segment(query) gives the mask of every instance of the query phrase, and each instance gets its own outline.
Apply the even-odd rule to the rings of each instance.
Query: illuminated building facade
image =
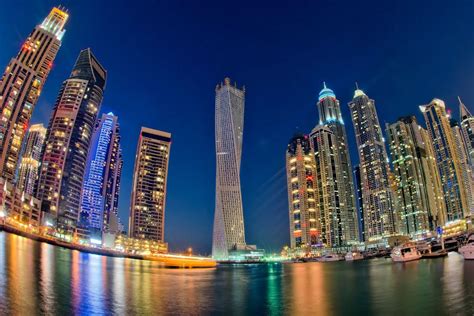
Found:
[[[229,250],[246,247],[240,177],[240,173],[243,133],[245,98],[245,88],[241,90],[231,83],[230,78],[225,78],[224,82],[216,86],[215,109],[215,133],[216,155],[216,200],[213,233],[213,245],[212,252],[213,258],[226,261],[229,257]]]
[[[0,177],[0,219],[7,216],[16,223],[38,227],[41,223],[40,210],[41,201],[33,196],[24,192],[11,183]]]
[[[393,207],[393,194],[390,186],[389,177],[389,168],[388,159],[381,127],[376,112],[374,100],[370,99],[363,91],[357,88],[355,91],[353,99],[349,104],[358,148],[361,183],[364,215],[365,235],[366,241],[376,241],[394,234],[396,231],[396,220]]]
[[[430,143],[426,144],[422,134],[423,128],[417,124],[415,116],[401,117],[396,123],[386,125],[386,129],[388,137],[395,181],[395,189],[397,200],[397,207],[399,222],[399,232],[412,237],[420,237],[429,232],[434,227],[430,223],[431,212],[438,214],[437,210],[438,205],[431,194],[433,191],[432,179],[434,175],[430,174],[431,169],[427,166],[434,163],[429,156],[426,147],[431,145]]]
[[[305,135],[295,135],[289,142],[286,152],[286,160],[287,182],[289,209],[290,237],[290,242],[291,248],[300,247],[316,246],[320,243],[321,227],[320,220],[317,212],[316,201],[315,172],[314,155],[311,146],[309,137]]]
[[[344,226],[346,219],[342,209],[345,203],[341,201],[342,195],[338,191],[344,183],[341,177],[339,156],[337,146],[337,140],[335,135],[327,126],[319,125],[313,129],[310,135],[310,141],[314,151],[315,174],[315,185],[317,204],[321,234],[321,239],[325,247],[339,247],[347,244]]]
[[[109,226],[112,214],[118,215],[118,207],[119,190],[122,166],[122,153],[120,145],[120,137],[118,119],[113,113],[103,114],[97,124],[92,139],[85,174],[81,200],[81,211],[80,216],[81,226],[88,228],[93,232],[109,231]]]
[[[164,230],[165,214],[166,192],[169,158],[171,142],[171,134],[169,133],[144,127],[142,127],[140,134],[136,153],[133,180],[129,229],[129,236],[133,238],[164,242]]]
[[[434,99],[427,105],[419,107],[424,116],[435,156],[439,175],[440,176],[446,210],[446,221],[452,221],[459,220],[464,218],[464,210],[469,210],[465,188],[462,179],[463,179],[460,160],[458,150],[446,111],[444,102],[438,99]],[[443,225],[446,223],[441,222],[438,224]]]
[[[329,225],[335,229],[331,234],[332,237],[327,241],[333,240],[327,245],[334,246],[341,246],[358,242],[359,240],[357,214],[352,171],[345,127],[340,108],[340,104],[332,90],[326,87],[326,83],[320,92],[317,105],[319,112],[319,126],[316,127],[319,138],[311,137],[311,141],[314,151],[318,177],[317,180],[318,192],[323,193],[323,196],[319,195],[319,208],[327,214],[331,214],[333,224]],[[328,179],[333,179],[334,183],[326,181]],[[318,172],[322,172],[325,174],[320,176]],[[323,125],[325,128],[318,127]]]
[[[468,158],[472,170],[474,167],[474,117],[459,98],[460,108],[460,125],[465,146]]]
[[[359,239],[361,242],[365,242],[365,235],[364,214],[363,200],[362,189],[362,185],[360,173],[360,169],[359,165],[358,165],[354,167],[354,182],[356,189],[357,204],[358,210],[358,219],[359,235]]]
[[[61,45],[61,41],[65,32],[64,27],[68,19],[68,14],[60,8],[53,8],[49,14],[40,25],[36,26],[22,46],[16,57],[12,58],[5,71],[0,81],[0,176],[13,182],[20,158],[20,153],[23,140],[27,130],[32,113],[48,76],[57,53]]]
[[[465,192],[466,200],[468,206],[468,210],[464,210],[464,216],[474,215],[474,198],[472,195],[474,192],[473,190],[474,186],[471,167],[466,146],[463,140],[463,133],[460,124],[455,120],[451,118],[450,122],[454,138],[455,145],[459,161],[462,180]]]
[[[36,185],[39,175],[39,170],[44,142],[46,135],[46,128],[41,124],[36,124],[29,127],[22,150],[21,161],[17,171],[16,184],[17,188],[30,195],[34,195],[36,192]]]
[[[49,124],[38,188],[38,196],[42,201],[42,211],[50,214],[56,219],[59,230],[72,234],[77,225],[81,203],[81,193],[91,139],[102,100],[106,82],[106,72],[92,53],[89,48],[81,51],[69,78],[63,82]]]

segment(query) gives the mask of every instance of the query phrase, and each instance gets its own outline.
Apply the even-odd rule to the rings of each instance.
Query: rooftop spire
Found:
[[[460,97],[458,95],[460,117],[461,118],[460,121],[462,121],[467,118],[472,117],[472,115],[463,102],[462,102]]]
[[[358,96],[366,95],[363,90],[360,90],[358,85],[357,80],[355,83],[356,89],[354,93],[354,97],[352,98],[360,97]]]
[[[332,89],[327,88],[325,81],[324,83],[323,81],[323,88],[319,93],[319,97],[318,99],[319,101],[325,98],[330,97],[334,98],[336,97]]]

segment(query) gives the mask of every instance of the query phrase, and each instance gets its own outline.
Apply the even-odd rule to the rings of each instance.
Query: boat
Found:
[[[356,251],[349,251],[345,256],[345,260],[348,261],[355,261],[364,259],[364,257],[360,252]]]
[[[437,242],[433,242],[433,243],[428,244],[428,246],[422,250],[420,250],[423,259],[424,258],[430,259],[444,257],[448,255],[448,253],[444,248],[442,244]]]
[[[474,234],[471,234],[468,238],[467,243],[461,247],[459,248],[458,252],[467,260],[474,260]]]
[[[459,243],[456,239],[452,238],[449,238],[444,240],[444,247],[447,252],[456,251],[457,251],[459,247]]]
[[[319,262],[329,262],[340,261],[344,259],[337,254],[328,254],[323,256],[318,259]]]
[[[417,250],[420,251],[421,254],[428,252],[430,250],[431,246],[430,242],[426,241],[427,240],[423,240],[421,241],[417,241],[415,245],[416,245]]]
[[[411,261],[418,260],[422,257],[421,253],[417,250],[415,245],[411,243],[408,243],[401,246],[397,246],[392,250],[391,257],[394,262],[406,262]]]

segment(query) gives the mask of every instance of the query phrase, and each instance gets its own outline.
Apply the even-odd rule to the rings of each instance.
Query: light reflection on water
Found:
[[[85,254],[36,242],[17,236],[0,232],[0,314],[34,315],[39,313],[48,314],[80,314],[84,315],[107,314],[205,314],[209,313],[266,314],[337,314],[341,315],[400,314],[451,314],[474,315],[474,261],[465,261],[455,253],[451,253],[447,259],[424,260],[403,264],[392,264],[388,258],[357,262],[316,263],[283,265],[279,264],[244,266],[230,266],[209,270],[176,270],[162,269],[152,262]]]

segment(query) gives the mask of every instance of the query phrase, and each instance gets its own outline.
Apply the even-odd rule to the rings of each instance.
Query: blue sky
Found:
[[[424,123],[417,107],[436,97],[444,99],[456,118],[458,113],[456,96],[460,95],[472,111],[474,102],[474,1],[170,1],[78,1],[21,0],[4,2],[0,11],[0,65],[6,65],[35,25],[40,22],[54,5],[62,4],[69,9],[70,19],[61,49],[34,113],[32,123],[42,122],[47,125],[61,82],[67,78],[80,50],[89,46],[108,72],[108,81],[101,112],[113,111],[119,118],[123,138],[124,164],[119,210],[122,219],[127,225],[135,149],[140,127],[145,126],[171,132],[173,136],[169,174],[165,237],[174,251],[191,246],[203,254],[211,250],[215,180],[214,124],[214,86],[228,76],[247,88],[241,180],[242,184],[247,241],[271,250],[278,250],[289,241],[285,162],[285,151],[288,141],[296,131],[309,132],[319,120],[315,102],[323,81],[334,90],[341,104],[350,143],[353,164],[357,163],[354,136],[347,105],[353,94],[355,81],[375,101],[381,123],[396,121],[399,116],[414,114]]]

